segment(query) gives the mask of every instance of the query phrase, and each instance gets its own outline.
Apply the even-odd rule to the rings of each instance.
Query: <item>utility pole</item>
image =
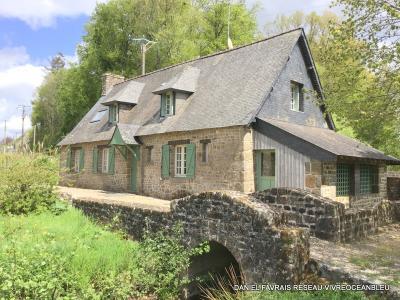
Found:
[[[139,43],[140,45],[142,57],[142,75],[145,75],[146,56],[146,52],[156,43],[155,41],[151,41],[143,37],[144,38],[132,38],[131,41],[133,41],[135,43]]]
[[[18,108],[22,110],[22,116],[21,114],[22,122],[21,139],[21,149],[23,149],[24,145],[24,122],[26,115],[26,109],[31,107],[27,105],[19,105]]]

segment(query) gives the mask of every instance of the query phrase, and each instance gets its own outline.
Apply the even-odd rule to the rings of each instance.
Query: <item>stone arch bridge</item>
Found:
[[[171,201],[169,209],[157,210],[137,207],[120,203],[109,203],[84,199],[75,199],[69,196],[74,206],[82,210],[86,214],[98,220],[108,222],[118,215],[121,228],[135,239],[140,239],[146,228],[151,231],[157,231],[169,228],[176,223],[181,223],[184,233],[184,242],[189,246],[196,246],[205,241],[209,241],[211,246],[211,252],[204,257],[198,257],[193,263],[192,273],[198,273],[208,268],[224,267],[229,263],[234,263],[236,267],[236,272],[240,271],[242,277],[242,282],[259,284],[274,283],[296,283],[301,280],[309,257],[309,231],[299,228],[285,226],[285,215],[267,204],[260,201],[255,201],[251,196],[238,193],[216,193],[202,193]]]

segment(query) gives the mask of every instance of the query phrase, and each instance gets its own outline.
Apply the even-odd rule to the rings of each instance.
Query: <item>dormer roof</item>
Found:
[[[187,66],[183,71],[172,78],[168,81],[161,84],[157,89],[152,92],[156,94],[161,94],[169,90],[173,90],[178,91],[189,93],[195,93],[200,73],[199,69],[195,67]]]
[[[146,83],[134,81],[131,81],[126,81],[122,83],[115,85],[111,90],[104,98],[101,104],[106,105],[110,105],[114,103],[120,103],[133,105],[137,104],[143,89]]]

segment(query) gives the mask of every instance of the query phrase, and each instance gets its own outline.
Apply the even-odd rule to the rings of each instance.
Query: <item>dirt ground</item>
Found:
[[[390,285],[396,288],[400,288],[400,224],[397,223],[379,228],[379,232],[364,240],[343,244],[339,244],[322,240],[312,237],[310,243],[310,251],[311,257],[318,262],[358,277],[371,282],[375,282],[379,281]]]

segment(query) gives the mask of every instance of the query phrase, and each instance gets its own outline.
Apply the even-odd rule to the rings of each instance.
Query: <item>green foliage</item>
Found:
[[[26,214],[32,212],[40,212],[53,209],[56,211],[60,211],[60,206],[57,202],[57,197],[53,190],[54,186],[58,183],[58,158],[45,155],[29,155],[11,154],[9,155],[0,155],[0,213],[5,214]]]
[[[229,7],[228,1],[220,0],[216,1],[206,0],[191,1],[181,0],[112,0],[106,3],[99,3],[86,27],[87,34],[83,37],[83,43],[78,48],[79,64],[64,68],[63,58],[60,54],[56,56],[43,83],[39,88],[33,104],[32,123],[42,124],[37,132],[37,141],[44,142],[45,147],[53,146],[75,126],[99,98],[101,87],[101,75],[108,71],[129,77],[141,74],[141,59],[140,46],[131,39],[144,36],[157,42],[146,54],[146,68],[147,72],[227,48],[227,19]],[[242,2],[231,4],[231,38],[235,47],[252,41],[257,37],[256,7],[250,10]]]
[[[400,157],[400,151],[398,145],[400,141],[400,90],[400,79],[398,63],[398,44],[395,40],[395,36],[400,36],[398,26],[391,28],[390,23],[399,23],[399,14],[393,14],[393,8],[388,8],[386,4],[391,1],[370,1],[364,2],[349,0],[340,0],[335,2],[343,5],[346,19],[342,21],[335,14],[328,12],[319,15],[314,12],[307,15],[301,12],[296,12],[288,16],[279,16],[275,21],[273,26],[266,26],[267,33],[289,30],[304,25],[322,83],[328,109],[334,116],[340,132],[352,137],[357,138],[385,152]]]
[[[190,263],[190,257],[194,255],[199,255],[206,251],[210,251],[207,244],[203,244],[193,249],[188,249],[182,245],[182,231],[180,227],[174,227],[171,235],[166,236],[160,232],[156,234],[147,234],[138,251],[135,262],[138,267],[138,277],[144,285],[141,289],[145,294],[156,294],[159,298],[166,299],[174,299],[180,292],[190,281],[185,273],[188,268]]]
[[[189,281],[183,274],[188,265],[189,256],[204,251],[205,247],[189,250],[181,245],[181,232],[177,227],[171,235],[159,233],[154,235],[148,234],[142,243],[125,240],[120,234],[108,231],[92,223],[80,212],[72,207],[65,212],[56,216],[50,213],[37,214],[26,216],[0,216],[0,299],[60,299],[128,299],[148,295],[154,295],[159,299],[177,299],[180,289]]]

